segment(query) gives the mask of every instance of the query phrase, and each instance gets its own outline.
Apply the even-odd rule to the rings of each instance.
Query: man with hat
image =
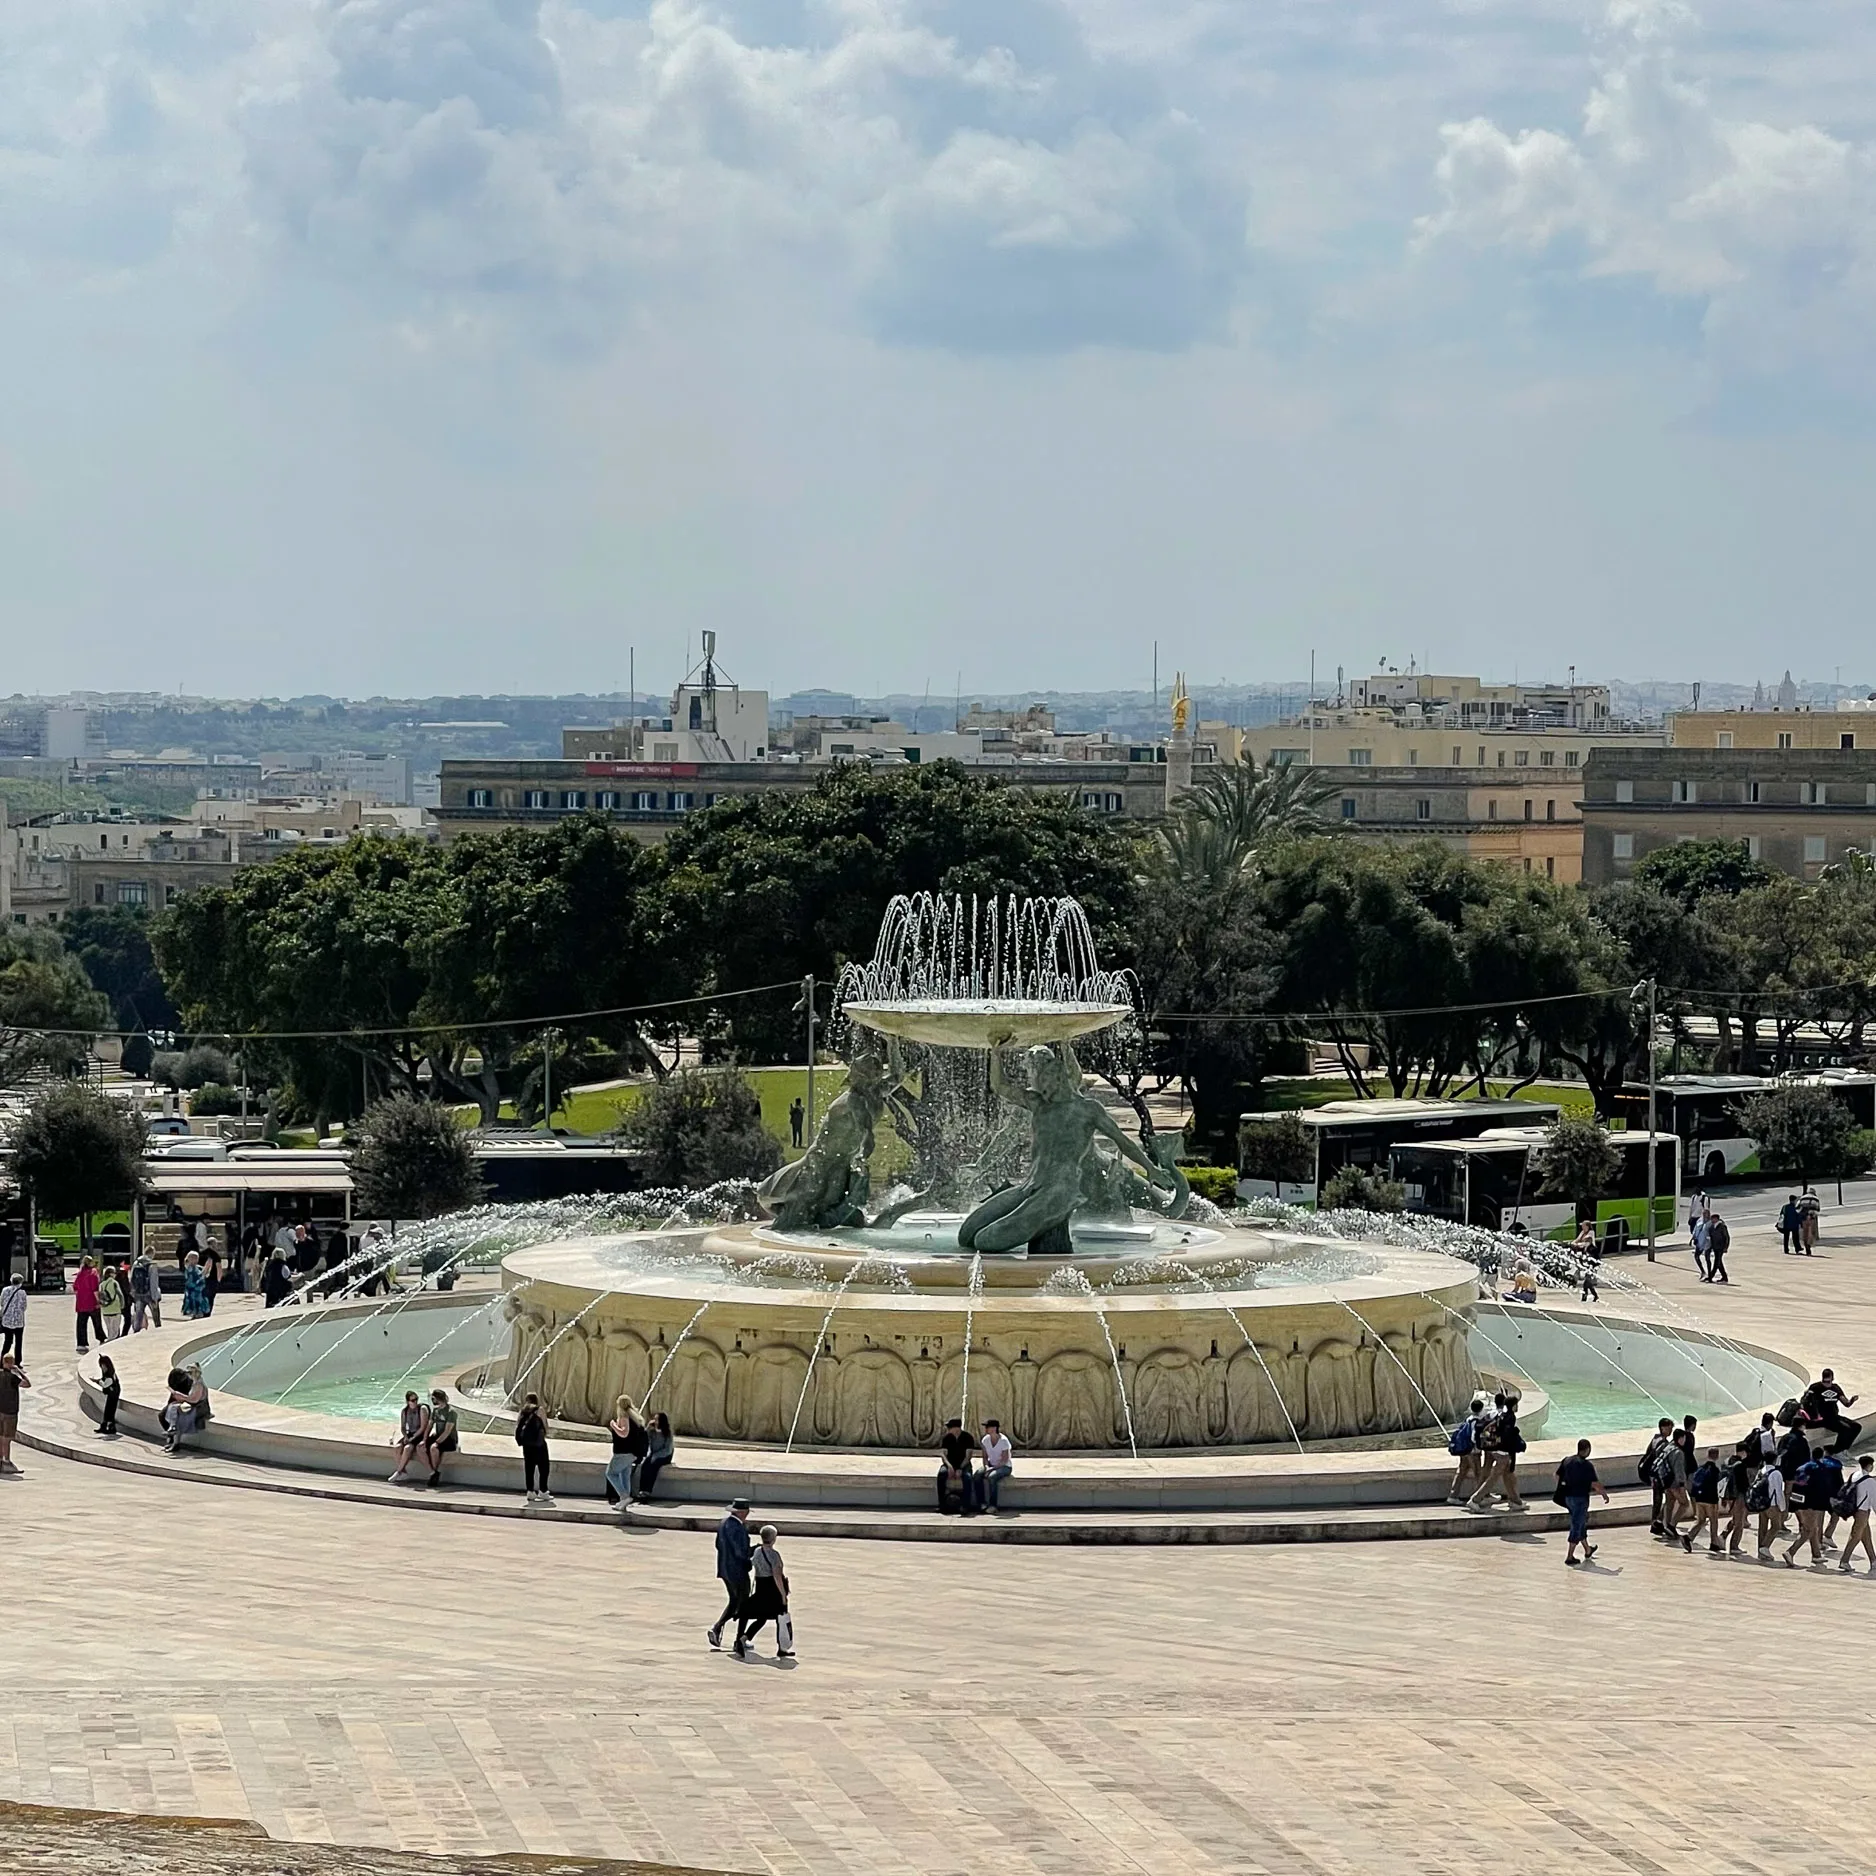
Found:
[[[725,1609],[706,1634],[712,1649],[721,1647],[722,1631],[727,1624],[734,1622],[739,1626],[731,1651],[740,1659],[747,1652],[740,1630],[740,1619],[748,1600],[752,1549],[747,1527],[750,1505],[746,1498],[739,1497],[733,1500],[716,1533],[717,1577],[725,1586],[727,1601]]]

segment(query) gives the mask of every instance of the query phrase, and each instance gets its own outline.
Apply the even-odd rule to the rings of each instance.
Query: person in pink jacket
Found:
[[[94,1332],[99,1345],[103,1346],[106,1340],[99,1303],[100,1276],[94,1258],[88,1254],[83,1257],[73,1282],[78,1352],[83,1353],[88,1348],[87,1330]]]

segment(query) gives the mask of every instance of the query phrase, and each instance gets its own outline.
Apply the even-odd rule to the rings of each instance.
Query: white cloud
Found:
[[[1805,122],[1787,126],[1728,115],[1676,67],[1676,40],[1692,22],[1687,8],[1657,0],[1612,0],[1599,41],[1599,69],[1574,138],[1546,128],[1509,131],[1484,116],[1443,125],[1435,178],[1445,205],[1416,224],[1422,245],[1453,242],[1564,258],[1587,278],[1633,278],[1701,309],[1709,359],[1722,374],[1766,379],[1815,370],[1831,381],[1876,393],[1862,329],[1876,307],[1876,150]]]

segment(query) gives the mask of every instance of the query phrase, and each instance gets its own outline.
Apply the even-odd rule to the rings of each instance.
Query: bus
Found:
[[[1561,1109],[1554,1104],[1501,1099],[1455,1100],[1423,1098],[1335,1100],[1310,1109],[1253,1112],[1240,1116],[1241,1157],[1238,1190],[1241,1198],[1276,1197],[1299,1206],[1313,1204],[1321,1188],[1345,1165],[1385,1173],[1394,1146],[1416,1141],[1473,1138],[1489,1129],[1523,1125],[1546,1125],[1558,1118]],[[1279,1183],[1250,1176],[1241,1152],[1246,1131],[1293,1117],[1302,1123],[1310,1143],[1310,1163],[1298,1180]]]
[[[1492,1231],[1522,1231],[1532,1236],[1570,1239],[1579,1227],[1574,1203],[1542,1194],[1544,1127],[1510,1127],[1489,1130],[1475,1139],[1402,1144],[1390,1152],[1390,1177],[1404,1187],[1408,1211],[1444,1218]],[[1610,1139],[1623,1155],[1620,1172],[1596,1201],[1594,1220],[1607,1248],[1621,1250],[1631,1238],[1647,1236],[1649,1135],[1611,1133]],[[1674,1136],[1652,1135],[1655,1163],[1655,1227],[1657,1237],[1675,1232],[1680,1188],[1681,1143]]]
[[[1657,1079],[1654,1124],[1661,1132],[1674,1134],[1681,1141],[1683,1178],[1708,1185],[1759,1172],[1759,1144],[1746,1134],[1739,1118],[1739,1106],[1750,1096],[1788,1085],[1824,1086],[1848,1108],[1860,1129],[1876,1128],[1876,1073],[1846,1069],[1827,1069],[1814,1074],[1773,1077],[1742,1075],[1669,1075]],[[1640,1130],[1648,1125],[1648,1090],[1645,1083],[1628,1083],[1617,1100],[1617,1113],[1630,1128]]]

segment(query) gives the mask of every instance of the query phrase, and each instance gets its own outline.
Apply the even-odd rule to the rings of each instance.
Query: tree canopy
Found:
[[[50,1219],[87,1219],[95,1212],[128,1207],[140,1181],[144,1136],[142,1124],[113,1100],[80,1081],[54,1082],[32,1100],[14,1128],[11,1144],[13,1177],[41,1216]]]
[[[57,932],[44,926],[0,926],[0,1086],[14,1086],[38,1069],[69,1075],[84,1065],[96,1033],[112,1026],[108,999],[93,987],[80,963],[65,948]]]
[[[357,1212],[370,1217],[426,1220],[476,1203],[483,1191],[469,1138],[448,1109],[399,1096],[372,1104],[353,1137],[351,1166]]]

